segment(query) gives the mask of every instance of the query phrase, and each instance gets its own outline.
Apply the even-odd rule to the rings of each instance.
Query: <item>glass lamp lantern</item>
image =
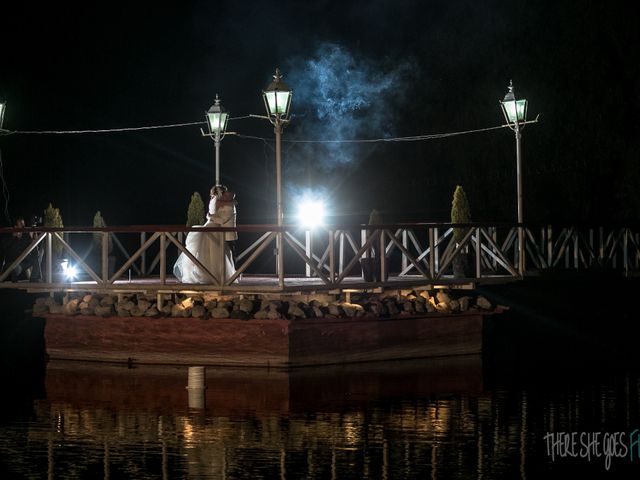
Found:
[[[228,113],[224,111],[224,110],[220,104],[220,100],[217,94],[214,103],[206,113],[208,127],[211,135],[216,135],[223,136],[226,130],[228,119]]]
[[[273,82],[267,86],[265,90],[263,90],[263,97],[267,113],[270,118],[275,117],[281,120],[287,120],[289,116],[289,112],[291,101],[292,91],[285,83],[281,81],[281,75],[279,69],[276,69]]]
[[[527,99],[522,99],[516,100],[514,92],[514,88],[512,82],[510,83],[508,92],[500,103],[502,108],[505,119],[509,124],[521,123],[526,121],[527,107]]]

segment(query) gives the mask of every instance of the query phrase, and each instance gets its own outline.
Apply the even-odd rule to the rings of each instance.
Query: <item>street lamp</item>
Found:
[[[2,130],[3,126],[3,120],[4,114],[6,107],[6,103],[4,102],[0,102],[0,130]]]
[[[207,123],[209,131],[209,136],[214,140],[215,146],[215,186],[220,185],[220,141],[224,138],[228,120],[228,115],[220,104],[220,100],[217,93],[214,103],[206,113]]]
[[[521,155],[521,131],[526,126],[527,100],[525,99],[516,100],[512,81],[510,81],[508,92],[500,103],[505,119],[509,128],[515,132],[516,144],[517,176],[517,210],[518,232],[518,271],[521,276],[524,272],[524,242],[523,215],[522,176]]]
[[[274,126],[275,137],[276,169],[277,219],[277,224],[280,228],[283,223],[282,184],[281,159],[281,137],[283,126],[289,122],[289,113],[292,95],[292,91],[285,83],[281,81],[282,76],[279,69],[276,68],[274,79],[263,91],[263,97],[268,119]],[[277,232],[277,271],[280,287],[284,287],[284,273],[283,240],[282,231]]]
[[[281,164],[281,137],[283,126],[289,122],[289,115],[292,93],[291,89],[281,80],[282,77],[279,69],[276,68],[274,79],[263,91],[263,98],[269,121],[274,125],[274,130],[276,138],[276,179],[277,201],[277,225],[281,226],[283,222],[282,191]]]

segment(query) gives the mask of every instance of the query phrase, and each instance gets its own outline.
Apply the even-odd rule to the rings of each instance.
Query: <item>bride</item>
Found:
[[[235,268],[230,247],[225,240],[237,240],[237,232],[202,232],[192,231],[187,234],[185,245],[186,249],[204,266],[218,284],[221,277],[226,280],[235,274]],[[236,227],[236,207],[235,194],[222,186],[214,186],[210,193],[211,198],[206,223],[201,227]],[[175,263],[173,272],[180,283],[212,283],[211,279],[203,269],[182,252]]]

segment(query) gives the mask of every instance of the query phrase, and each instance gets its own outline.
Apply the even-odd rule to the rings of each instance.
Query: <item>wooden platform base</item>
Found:
[[[457,314],[434,314],[389,318],[362,317],[355,319],[260,320],[173,318],[71,316],[46,315],[45,338],[47,355],[53,359],[119,362],[134,364],[250,366],[285,368],[307,366],[473,354],[482,353],[483,322],[490,313],[468,312]]]

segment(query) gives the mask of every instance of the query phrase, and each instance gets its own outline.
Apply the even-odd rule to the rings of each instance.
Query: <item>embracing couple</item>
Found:
[[[187,234],[185,247],[211,275],[218,284],[220,278],[228,279],[235,274],[235,269],[232,251],[228,242],[237,240],[237,232],[202,232],[192,231]],[[218,185],[211,189],[209,207],[207,215],[207,221],[202,227],[236,227],[236,205],[235,194],[224,186]],[[195,263],[183,252],[179,256],[174,266],[174,274],[180,283],[212,283],[210,277],[200,266]]]

